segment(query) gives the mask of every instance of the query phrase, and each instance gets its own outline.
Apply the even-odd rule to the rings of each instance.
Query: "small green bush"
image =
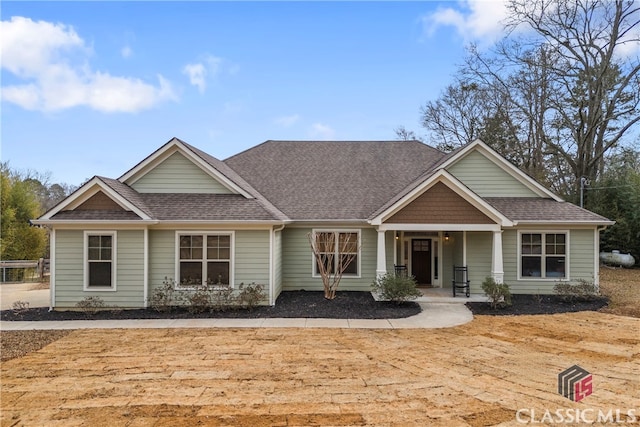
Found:
[[[579,279],[577,284],[573,284],[566,282],[561,282],[556,284],[553,289],[555,294],[559,296],[562,300],[567,302],[584,301],[591,301],[599,296],[598,290],[594,284],[583,279]]]
[[[492,309],[503,308],[511,305],[511,295],[510,290],[508,285],[504,283],[496,283],[492,277],[487,277],[483,282],[481,286],[484,292],[489,299],[489,303]]]
[[[248,308],[250,311],[262,301],[266,299],[266,294],[264,290],[264,286],[259,284],[253,283],[246,285],[242,282],[239,286],[239,293],[237,297],[238,304],[243,307]]]
[[[105,308],[106,306],[103,300],[98,296],[88,296],[77,302],[75,306],[79,309],[86,314],[94,315],[100,310]]]
[[[417,288],[417,284],[414,277],[392,273],[388,273],[380,277],[376,278],[372,285],[372,288],[375,293],[379,294],[382,299],[400,303],[420,297],[422,294]]]

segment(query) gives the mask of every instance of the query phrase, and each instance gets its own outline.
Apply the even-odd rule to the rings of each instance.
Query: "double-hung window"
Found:
[[[567,233],[521,233],[520,253],[521,257],[521,278],[531,277],[538,278],[563,278],[567,277],[566,265],[567,255]]]
[[[87,232],[85,235],[85,290],[115,290],[115,276],[116,232]]]
[[[187,287],[208,284],[208,285],[229,286],[231,275],[232,234],[223,233],[219,234],[178,234],[178,255],[177,276],[179,280],[179,286]]]
[[[342,274],[345,276],[359,276],[360,240],[360,232],[354,231],[313,230],[314,243],[318,257],[314,256],[313,269],[314,276],[320,275],[321,263],[329,274],[336,274],[336,266],[343,270]]]

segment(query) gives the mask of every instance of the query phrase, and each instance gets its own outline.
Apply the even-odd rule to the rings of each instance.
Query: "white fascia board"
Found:
[[[143,229],[150,225],[154,225],[160,223],[156,220],[93,220],[31,220],[30,222],[35,225],[50,226],[57,228],[63,228],[86,229],[99,227],[103,228],[114,229],[125,228],[129,229],[133,228],[138,229]]]
[[[435,223],[425,224],[391,223],[383,223],[376,228],[380,231],[430,231],[434,232],[441,231],[499,231],[502,229],[500,224],[445,224]]]
[[[255,198],[242,188],[237,185],[179,141],[174,139],[159,149],[133,168],[120,177],[118,180],[129,185],[132,185],[160,163],[165,160],[173,154],[178,152],[189,159],[207,174],[218,181],[229,190],[235,193],[240,194],[249,199]]]
[[[64,210],[72,210],[80,205],[100,191],[104,192],[112,200],[125,210],[131,211],[144,220],[152,220],[149,216],[135,206],[106,184],[98,177],[94,177],[61,203],[45,214],[41,219],[45,221],[50,220],[52,216]],[[32,222],[36,224],[37,219]],[[54,223],[60,223],[58,220]]]
[[[456,178],[444,169],[440,169],[419,185],[405,196],[369,222],[373,225],[381,225],[386,218],[390,217],[406,206],[438,182],[442,182],[453,191],[471,204],[477,209],[504,227],[509,227],[513,225],[512,221],[505,216],[469,189]]]
[[[478,139],[467,145],[449,159],[438,167],[442,169],[446,169],[464,157],[473,150],[478,150],[484,154],[503,170],[508,173],[537,194],[542,197],[551,198],[558,202],[564,201],[563,199],[540,184],[507,160],[490,147],[480,139]]]
[[[202,229],[212,229],[210,228],[221,229],[235,230],[246,229],[266,229],[271,230],[273,226],[281,225],[285,225],[285,223],[281,221],[201,221],[196,220],[192,221],[159,221],[155,223],[153,229],[174,229],[178,228],[191,229],[198,227]]]
[[[532,220],[530,221],[515,221],[513,226],[525,226],[529,227],[534,226],[547,226],[554,225],[568,227],[566,226],[571,226],[573,228],[579,227],[583,227],[610,226],[616,223],[614,221],[590,221],[586,220],[564,221],[547,220],[537,221]]]

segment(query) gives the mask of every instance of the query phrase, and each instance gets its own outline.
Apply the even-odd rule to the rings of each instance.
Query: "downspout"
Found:
[[[55,275],[56,269],[55,265],[56,255],[56,235],[55,228],[52,227],[50,237],[50,286],[50,304],[49,311],[53,311],[55,304],[55,282],[56,284]]]
[[[149,231],[147,226],[143,231],[144,232],[143,243],[143,253],[144,251],[143,260],[143,304],[144,308],[148,308],[149,279],[149,249],[148,251],[149,243]]]
[[[281,224],[280,228],[273,228],[270,234],[270,246],[271,250],[270,270],[269,275],[270,279],[269,294],[269,305],[275,305],[275,294],[274,296],[275,288],[274,290],[275,284],[275,234],[282,231],[285,227],[285,224]],[[279,261],[282,262],[282,260]]]

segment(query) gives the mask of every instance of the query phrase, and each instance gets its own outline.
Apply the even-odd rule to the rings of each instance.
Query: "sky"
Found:
[[[222,160],[268,140],[396,140],[394,129],[403,126],[421,136],[420,107],[441,94],[464,57],[464,47],[471,41],[485,46],[500,37],[505,11],[502,0],[464,0],[447,2],[426,1],[396,2],[267,2],[163,2],[143,1],[81,2],[2,2],[0,13],[1,105],[1,158],[11,169],[48,175],[50,182],[78,186],[95,175],[118,178],[174,136]]]

